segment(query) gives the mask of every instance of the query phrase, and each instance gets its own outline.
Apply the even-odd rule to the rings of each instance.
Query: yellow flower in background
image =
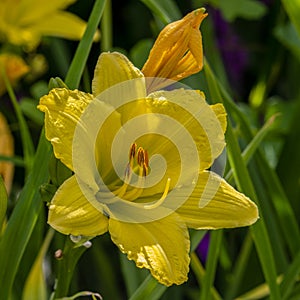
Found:
[[[0,0],[0,39],[16,45],[25,46],[30,50],[36,47],[40,42],[42,36],[55,36],[75,40],[79,40],[82,36],[86,27],[86,23],[78,17],[69,12],[63,10],[77,0],[50,0]]]
[[[0,113],[0,156],[12,157],[14,154],[14,144],[13,137],[9,129],[9,127],[6,120],[4,116]],[[14,166],[11,162],[5,161],[0,160],[0,176],[2,176],[3,177],[5,186],[8,194],[10,193],[12,183],[13,179],[14,170]]]
[[[6,53],[2,53],[1,55],[0,53],[0,68],[2,72],[3,70],[4,71],[8,79],[12,85],[16,84],[19,79],[29,72],[29,67],[21,57],[13,54]],[[6,91],[6,87],[3,77],[2,79],[1,71],[0,73],[0,96]]]
[[[203,58],[202,37],[199,28],[203,20],[207,15],[204,8],[200,8],[188,14],[180,20],[173,22],[168,25],[161,31],[152,48],[148,59],[142,69],[143,74],[148,77],[166,78],[178,81],[200,71],[203,66]],[[159,82],[155,81],[155,86]]]
[[[257,207],[250,199],[237,191],[219,176],[208,170],[225,147],[224,134],[226,127],[226,114],[221,104],[209,106],[206,102],[202,93],[184,89],[177,89],[170,91],[157,91],[147,94],[145,75],[134,66],[123,54],[115,53],[101,53],[96,67],[92,86],[93,94],[62,88],[52,89],[49,94],[41,98],[38,108],[45,113],[45,123],[46,137],[52,143],[55,156],[75,173],[60,186],[50,204],[48,222],[56,230],[67,235],[92,237],[109,232],[112,240],[129,259],[135,261],[137,267],[149,269],[152,275],[163,285],[181,284],[186,281],[189,268],[189,258],[190,244],[188,228],[201,229],[229,228],[250,225],[258,219]],[[185,133],[192,137],[196,152],[186,146]],[[169,123],[178,125],[178,135],[174,129],[169,131]],[[106,116],[99,131],[96,122]],[[156,161],[159,155],[165,157],[165,168],[160,160]],[[201,120],[194,119],[192,113],[201,114]],[[142,119],[138,126],[129,126],[135,121]],[[177,143],[184,150],[180,152],[173,144]],[[97,179],[99,173],[104,181],[100,184]],[[118,101],[124,98],[124,105],[117,105]],[[116,150],[116,161],[111,160]],[[116,167],[122,169],[119,177]],[[137,99],[132,102],[126,102],[130,98]],[[185,160],[185,164],[179,164],[180,159]],[[82,173],[78,171],[78,167],[85,169]],[[89,128],[86,120],[92,124]],[[154,184],[147,185],[153,179]],[[111,90],[115,92],[109,97]],[[163,132],[157,133],[157,128]],[[137,137],[131,138],[138,132]]]

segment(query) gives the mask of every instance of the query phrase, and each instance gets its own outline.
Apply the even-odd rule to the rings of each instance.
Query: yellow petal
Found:
[[[258,210],[256,204],[243,194],[237,191],[223,179],[217,175],[211,172],[203,172],[199,174],[198,181],[193,192],[183,205],[177,209],[177,212],[190,228],[205,229],[231,228],[252,225],[258,218]],[[183,187],[182,192],[178,197],[186,197],[185,192]],[[179,199],[174,199],[175,203]]]
[[[190,247],[188,231],[185,225],[175,213],[169,216],[154,222],[138,224],[134,223],[126,223],[111,219],[109,221],[109,230],[112,240],[119,248],[122,252],[127,254],[128,259],[135,261],[137,267],[149,269],[152,275],[161,283],[168,286],[175,284],[181,284],[187,280],[187,275],[189,268],[189,249]]]
[[[61,1],[56,0],[52,1],[44,1],[30,0],[16,1],[12,0],[1,4],[0,15],[0,26],[3,36],[4,37],[14,44],[26,46],[28,50],[34,49],[40,41],[42,35],[52,35],[72,39],[80,39],[86,27],[86,23],[74,14],[61,10],[76,1],[73,0]]]
[[[48,223],[56,230],[66,235],[70,234],[76,236],[80,235],[87,236],[95,236],[100,235],[106,232],[108,227],[108,219],[88,201],[82,193],[75,176],[73,176],[66,180],[63,184],[57,191],[52,200],[49,209]]]
[[[97,170],[102,178],[106,185],[109,185],[116,180],[117,176],[114,171],[113,163],[111,155],[112,145],[118,131],[122,132],[121,125],[121,114],[111,106],[96,99],[94,100],[87,109],[85,116],[87,117],[82,118],[80,122],[82,130],[76,132],[77,136],[76,138],[79,142],[77,148],[77,153],[74,153],[73,158],[76,158],[80,167],[82,160],[86,161],[85,168],[90,177],[94,177],[92,170],[88,170],[88,166],[92,164],[92,160],[96,160]],[[86,141],[83,148],[82,141]],[[128,150],[122,150],[127,153]]]
[[[160,77],[175,80],[180,80],[201,70],[203,66],[203,60],[202,39],[199,27],[202,21],[207,15],[204,8],[201,9],[198,9],[188,14],[180,20],[169,24],[162,30],[152,48],[148,59],[142,69],[143,74],[147,77]]]
[[[8,125],[4,116],[0,113],[0,155],[6,156],[10,157],[14,155],[14,141]],[[5,186],[8,194],[10,193],[12,183],[13,179],[14,170],[14,166],[11,162],[1,161],[0,162],[0,176],[3,176]]]
[[[93,81],[92,82],[92,87],[93,95],[97,96],[105,90],[119,83],[139,78],[143,79],[143,75],[140,70],[135,67],[128,59],[127,57],[122,54],[117,52],[109,53],[104,52],[99,56],[97,64],[95,68]],[[139,81],[135,80],[136,88],[131,87],[131,89],[127,90],[128,95],[132,92],[136,93],[135,99],[145,96],[145,91],[144,80]],[[123,92],[123,90],[117,91],[116,89],[115,93]],[[128,88],[129,84],[124,87]]]
[[[64,88],[57,88],[50,91],[48,95],[42,97],[38,106],[38,109],[45,112],[45,123],[46,137],[52,144],[54,148],[54,154],[59,159],[68,167],[72,170],[72,145],[74,132],[78,121],[80,118],[83,112],[94,97],[90,94],[85,93],[77,90],[72,91]]]
[[[47,36],[55,36],[74,40],[78,40],[82,37],[86,27],[86,23],[75,15],[67,12],[57,12],[57,13],[47,16],[47,18],[39,20],[37,24],[34,24],[30,26],[25,27],[27,31],[29,31],[36,35],[40,37],[44,35]]]
[[[64,0],[66,1],[57,0],[49,1],[45,0],[24,0],[19,2],[18,6],[14,1],[6,1],[11,3],[11,7],[12,7],[16,10],[17,7],[19,11],[19,16],[16,21],[23,26],[40,20],[43,18],[48,17],[53,13],[60,10],[64,9],[76,1],[77,0]],[[21,15],[20,12],[24,12]]]
[[[215,159],[222,153],[225,145],[225,140],[223,130],[226,126],[226,114],[222,105],[213,106],[209,106],[205,101],[201,94],[192,90],[177,89],[179,90],[154,92],[147,97],[144,103],[144,108],[150,113],[145,115],[138,126],[133,127],[134,132],[139,133],[145,133],[134,141],[140,146],[147,150],[149,156],[151,173],[146,178],[149,187],[145,187],[141,197],[151,197],[156,194],[155,198],[158,200],[165,189],[168,179],[171,178],[170,189],[178,185],[190,184],[195,179],[199,172],[204,170],[210,167]],[[156,184],[149,184],[155,180]],[[147,199],[139,199],[143,202]],[[159,159],[158,155],[165,160]]]
[[[150,94],[147,101],[148,110],[154,113],[161,114],[169,117],[177,121],[181,126],[182,132],[186,130],[194,140],[200,159],[200,171],[209,168],[214,160],[216,158],[221,154],[224,148],[225,144],[223,129],[226,125],[226,121],[224,118],[225,111],[221,105],[216,107],[208,105],[200,94],[192,90],[177,89],[179,90],[167,91],[161,91]],[[170,150],[166,145],[160,146],[160,140],[157,144],[154,138],[149,139],[149,145],[145,145],[146,148],[163,150],[167,157]],[[157,118],[149,117],[149,127],[153,128],[159,124],[164,122],[164,118],[159,120],[159,115]],[[182,147],[186,146],[183,138],[182,140]],[[180,138],[179,132],[174,132],[174,136],[178,135]],[[167,137],[172,140],[172,135]],[[218,120],[221,119],[222,123]]]
[[[215,113],[219,121],[221,127],[224,133],[225,133],[227,126],[227,114],[223,105],[224,104],[218,103],[210,106]]]

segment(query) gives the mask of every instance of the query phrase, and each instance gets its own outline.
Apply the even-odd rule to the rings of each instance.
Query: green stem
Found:
[[[194,252],[192,253],[191,254],[191,267],[197,279],[199,286],[201,286],[202,281],[205,275],[205,270],[202,265],[196,253]],[[221,297],[217,291],[213,286],[211,289],[212,300],[221,300]]]
[[[86,30],[79,44],[66,77],[65,80],[66,85],[71,89],[78,88],[80,81],[82,75],[92,46],[93,40],[95,34],[105,7],[106,0],[97,0],[94,5],[88,22]]]
[[[144,281],[130,298],[129,300],[142,300],[140,299],[147,300],[156,300],[160,299],[162,295],[165,291],[167,287],[158,283],[157,280],[152,277],[152,275],[148,275],[146,279]]]
[[[52,295],[52,299],[61,298],[59,297],[64,297],[68,294],[70,283],[74,274],[74,270],[80,257],[85,251],[87,247],[81,246],[77,248],[74,248],[74,244],[68,236],[66,238],[65,246],[62,253],[63,257],[58,263],[58,273],[54,295]]]
[[[4,80],[7,90],[8,93],[12,103],[20,126],[20,130],[23,149],[25,166],[26,166],[26,173],[28,174],[32,166],[33,162],[34,154],[35,152],[32,140],[27,124],[20,107],[10,82],[8,78],[6,73],[2,67],[1,69],[1,75]]]
[[[8,198],[4,182],[1,175],[0,176],[0,237],[1,239],[2,227],[4,222],[6,218],[6,214],[8,201]]]
[[[211,232],[210,237],[210,242],[208,255],[206,263],[206,272],[202,281],[200,296],[199,300],[204,300],[211,299],[211,293],[213,286],[215,275],[218,258],[222,240],[222,230],[217,230],[219,231],[215,231]]]
[[[251,235],[248,233],[245,239],[242,247],[238,257],[237,258],[236,263],[234,267],[234,269],[232,273],[233,275],[231,280],[231,284],[228,285],[228,289],[226,290],[226,294],[224,298],[225,299],[232,299],[235,297],[238,290],[243,279],[243,276],[245,272],[247,265],[248,260],[250,256],[252,248],[253,248],[253,243]]]

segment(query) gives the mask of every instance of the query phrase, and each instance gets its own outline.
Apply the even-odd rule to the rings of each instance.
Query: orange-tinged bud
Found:
[[[0,54],[0,68],[5,72],[8,79],[13,86],[22,76],[23,76],[29,71],[29,67],[22,58],[16,55],[10,54],[4,53],[6,54]],[[0,74],[0,95],[4,94],[6,90],[6,86],[4,80]]]
[[[8,125],[4,117],[0,112],[0,155],[2,156],[6,156],[8,157],[13,156],[14,152],[14,148],[13,137],[10,132]],[[0,176],[2,176],[4,180],[5,186],[9,195],[9,191],[10,193],[12,183],[14,170],[14,166],[11,162],[3,161],[0,160]]]
[[[202,21],[207,15],[204,8],[200,8],[188,14],[182,19],[167,25],[160,33],[154,45],[151,50],[149,57],[142,70],[143,74],[147,77],[156,77],[165,78],[178,81],[201,70],[203,66],[203,58],[202,37],[199,28]],[[151,86],[151,90],[154,90],[153,86]]]

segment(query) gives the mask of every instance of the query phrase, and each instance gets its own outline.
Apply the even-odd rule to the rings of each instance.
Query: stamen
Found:
[[[124,174],[125,172],[124,176],[125,175],[124,181],[127,182],[128,182],[128,179],[130,179],[132,174],[132,169],[130,165],[130,163],[127,164]]]
[[[145,162],[143,165],[142,171],[143,170],[143,172],[142,172],[144,177],[146,177],[148,174],[148,168]]]
[[[141,147],[137,148],[137,144],[133,143],[130,147],[129,152],[129,161],[126,166],[124,174],[124,178],[122,186],[121,186],[112,192],[119,198],[123,198],[124,200],[133,201],[138,198],[142,194],[145,183],[146,176],[149,174],[149,163],[148,152]],[[136,185],[129,190],[128,190],[134,171],[138,171],[138,180]],[[167,191],[163,194],[167,194],[168,190],[167,186]],[[105,198],[105,195],[102,196]],[[136,157],[136,162],[135,160]]]
[[[144,161],[147,168],[149,168],[149,161],[148,154],[147,150],[144,150]]]
[[[159,200],[158,200],[154,203],[149,205],[145,205],[144,208],[147,209],[153,209],[161,205],[164,201],[167,196],[167,195],[169,191],[171,178],[168,178],[163,194]]]
[[[144,150],[142,147],[139,147],[137,153],[137,162],[139,166],[143,166],[142,165],[144,162],[145,155],[144,154],[145,151]]]
[[[133,143],[130,148],[129,153],[129,161],[130,161],[135,157],[137,145],[136,143]]]
[[[124,200],[133,201],[137,199],[142,194],[144,186],[145,181],[145,177],[141,176],[140,175],[136,187],[131,190],[126,192],[123,197]]]

